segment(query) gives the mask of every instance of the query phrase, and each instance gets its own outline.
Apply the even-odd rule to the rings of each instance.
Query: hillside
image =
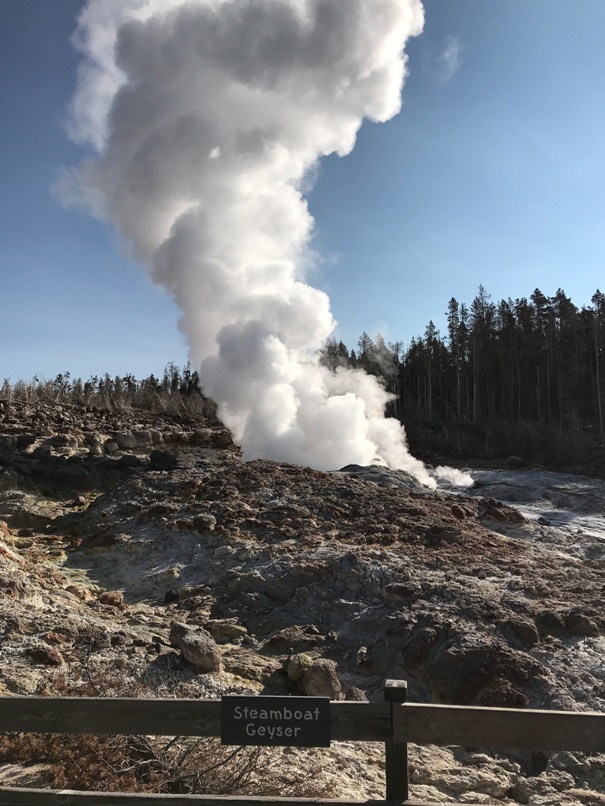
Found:
[[[565,502],[551,497],[557,478],[479,475],[468,492],[428,491],[404,472],[354,466],[330,473],[266,461],[242,464],[228,434],[210,415],[193,417],[0,400],[0,613],[4,631],[0,655],[0,691],[3,695],[45,693],[216,697],[228,692],[329,694],[332,698],[381,698],[385,678],[407,679],[411,701],[496,706],[604,710],[603,652],[605,569],[601,537],[587,526],[568,528],[562,519],[499,504],[496,498],[532,502],[532,490],[559,513]],[[484,750],[411,748],[412,794],[430,800],[446,796],[459,802],[555,804],[604,804],[602,758],[567,753],[500,755]],[[335,746],[329,751],[275,752],[295,777],[312,764],[314,782],[334,796],[382,797],[381,746]],[[28,772],[4,749],[4,782],[57,781],[57,760]],[[580,486],[566,503],[597,514],[604,490]],[[203,659],[193,663],[186,647],[206,633],[211,636]]]

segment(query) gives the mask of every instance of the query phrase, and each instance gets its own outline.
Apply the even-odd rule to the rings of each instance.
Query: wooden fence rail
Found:
[[[395,741],[420,744],[457,745],[461,746],[544,750],[574,750],[588,752],[605,752],[605,714],[594,712],[572,712],[414,704],[409,703],[394,711],[393,732]]]
[[[332,702],[329,706],[330,737],[336,741],[372,741],[384,743],[386,756],[386,796],[384,800],[353,801],[294,798],[253,798],[220,796],[128,794],[0,787],[0,806],[283,806],[304,804],[338,806],[448,806],[444,801],[437,805],[408,800],[407,743],[552,750],[605,751],[605,714],[416,704],[405,702],[407,690],[404,681],[386,681],[384,703]],[[221,736],[221,701],[178,699],[141,700],[131,699],[19,697],[0,697],[0,732],[184,736]],[[254,697],[254,706],[259,707],[263,697]]]
[[[221,701],[215,700],[173,699],[81,698],[0,697],[0,732],[66,733],[81,734],[191,736],[218,737],[221,732]],[[391,707],[389,703],[346,702],[332,702],[330,706],[330,723],[332,739],[336,741],[371,741],[384,742],[392,738]]]

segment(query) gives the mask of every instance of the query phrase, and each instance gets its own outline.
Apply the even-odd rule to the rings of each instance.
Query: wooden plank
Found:
[[[392,801],[405,801],[408,797],[408,750],[407,743],[397,742],[390,738],[385,743],[385,761],[386,799]],[[407,702],[407,681],[385,680],[384,698],[391,708],[391,725],[392,723],[392,704]]]
[[[199,795],[168,795],[132,794],[93,792],[82,792],[69,790],[31,789],[8,787],[0,789],[0,803],[4,806],[295,806],[299,805],[304,806],[392,806],[384,800],[343,800],[291,798],[209,796]]]
[[[0,803],[4,806],[392,806],[391,801],[377,800],[339,800],[317,799],[275,798],[264,797],[248,798],[222,796],[125,794],[90,792],[80,792],[69,790],[53,790],[0,787]],[[457,806],[451,801],[428,802],[411,799],[399,803],[403,806]]]
[[[380,703],[352,702],[331,702],[330,706],[332,739],[336,741],[368,741],[385,742],[392,738],[391,706],[386,702]]]
[[[72,733],[77,734],[213,736],[220,736],[220,700],[169,699],[48,698],[42,697],[0,697],[0,732]],[[334,702],[330,704],[331,736],[336,741],[385,741],[391,737],[390,707],[388,703]]]
[[[545,750],[578,750],[588,752],[605,752],[605,714],[594,712],[569,712],[417,704],[407,703],[393,706],[394,734],[395,741],[405,741],[420,744],[457,745],[476,747],[511,748]]]
[[[445,800],[437,802],[433,802],[419,801],[415,799],[409,799],[398,805],[399,806],[459,806],[459,803]],[[478,803],[473,803],[465,802],[465,806],[483,806]]]
[[[13,697],[1,697],[0,702],[0,732],[70,733],[81,734],[216,736],[220,734],[220,701],[184,699],[136,699]]]

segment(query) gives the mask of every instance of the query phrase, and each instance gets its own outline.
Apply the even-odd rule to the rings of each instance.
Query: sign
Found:
[[[328,697],[254,696],[222,696],[221,701],[221,744],[287,746],[330,747],[330,701]]]

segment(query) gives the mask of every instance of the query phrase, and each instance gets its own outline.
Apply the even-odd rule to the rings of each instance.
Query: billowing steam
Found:
[[[380,463],[408,470],[433,487],[434,483],[422,464],[409,455],[400,423],[383,416],[389,397],[375,379],[361,372],[342,369],[334,373],[318,364],[316,354],[334,328],[327,295],[304,283],[313,256],[309,246],[313,222],[302,193],[320,158],[334,152],[342,156],[352,151],[363,118],[384,122],[398,112],[405,71],[405,39],[422,31],[423,12],[420,0],[90,0],[80,18],[75,43],[85,56],[72,109],[71,136],[94,147],[98,155],[62,177],[63,194],[78,195],[96,215],[112,222],[132,245],[135,257],[150,266],[153,279],[170,291],[183,313],[180,324],[188,339],[192,363],[199,368],[205,392],[219,404],[219,414],[243,449],[244,459],[272,458],[329,470],[348,464]]]

